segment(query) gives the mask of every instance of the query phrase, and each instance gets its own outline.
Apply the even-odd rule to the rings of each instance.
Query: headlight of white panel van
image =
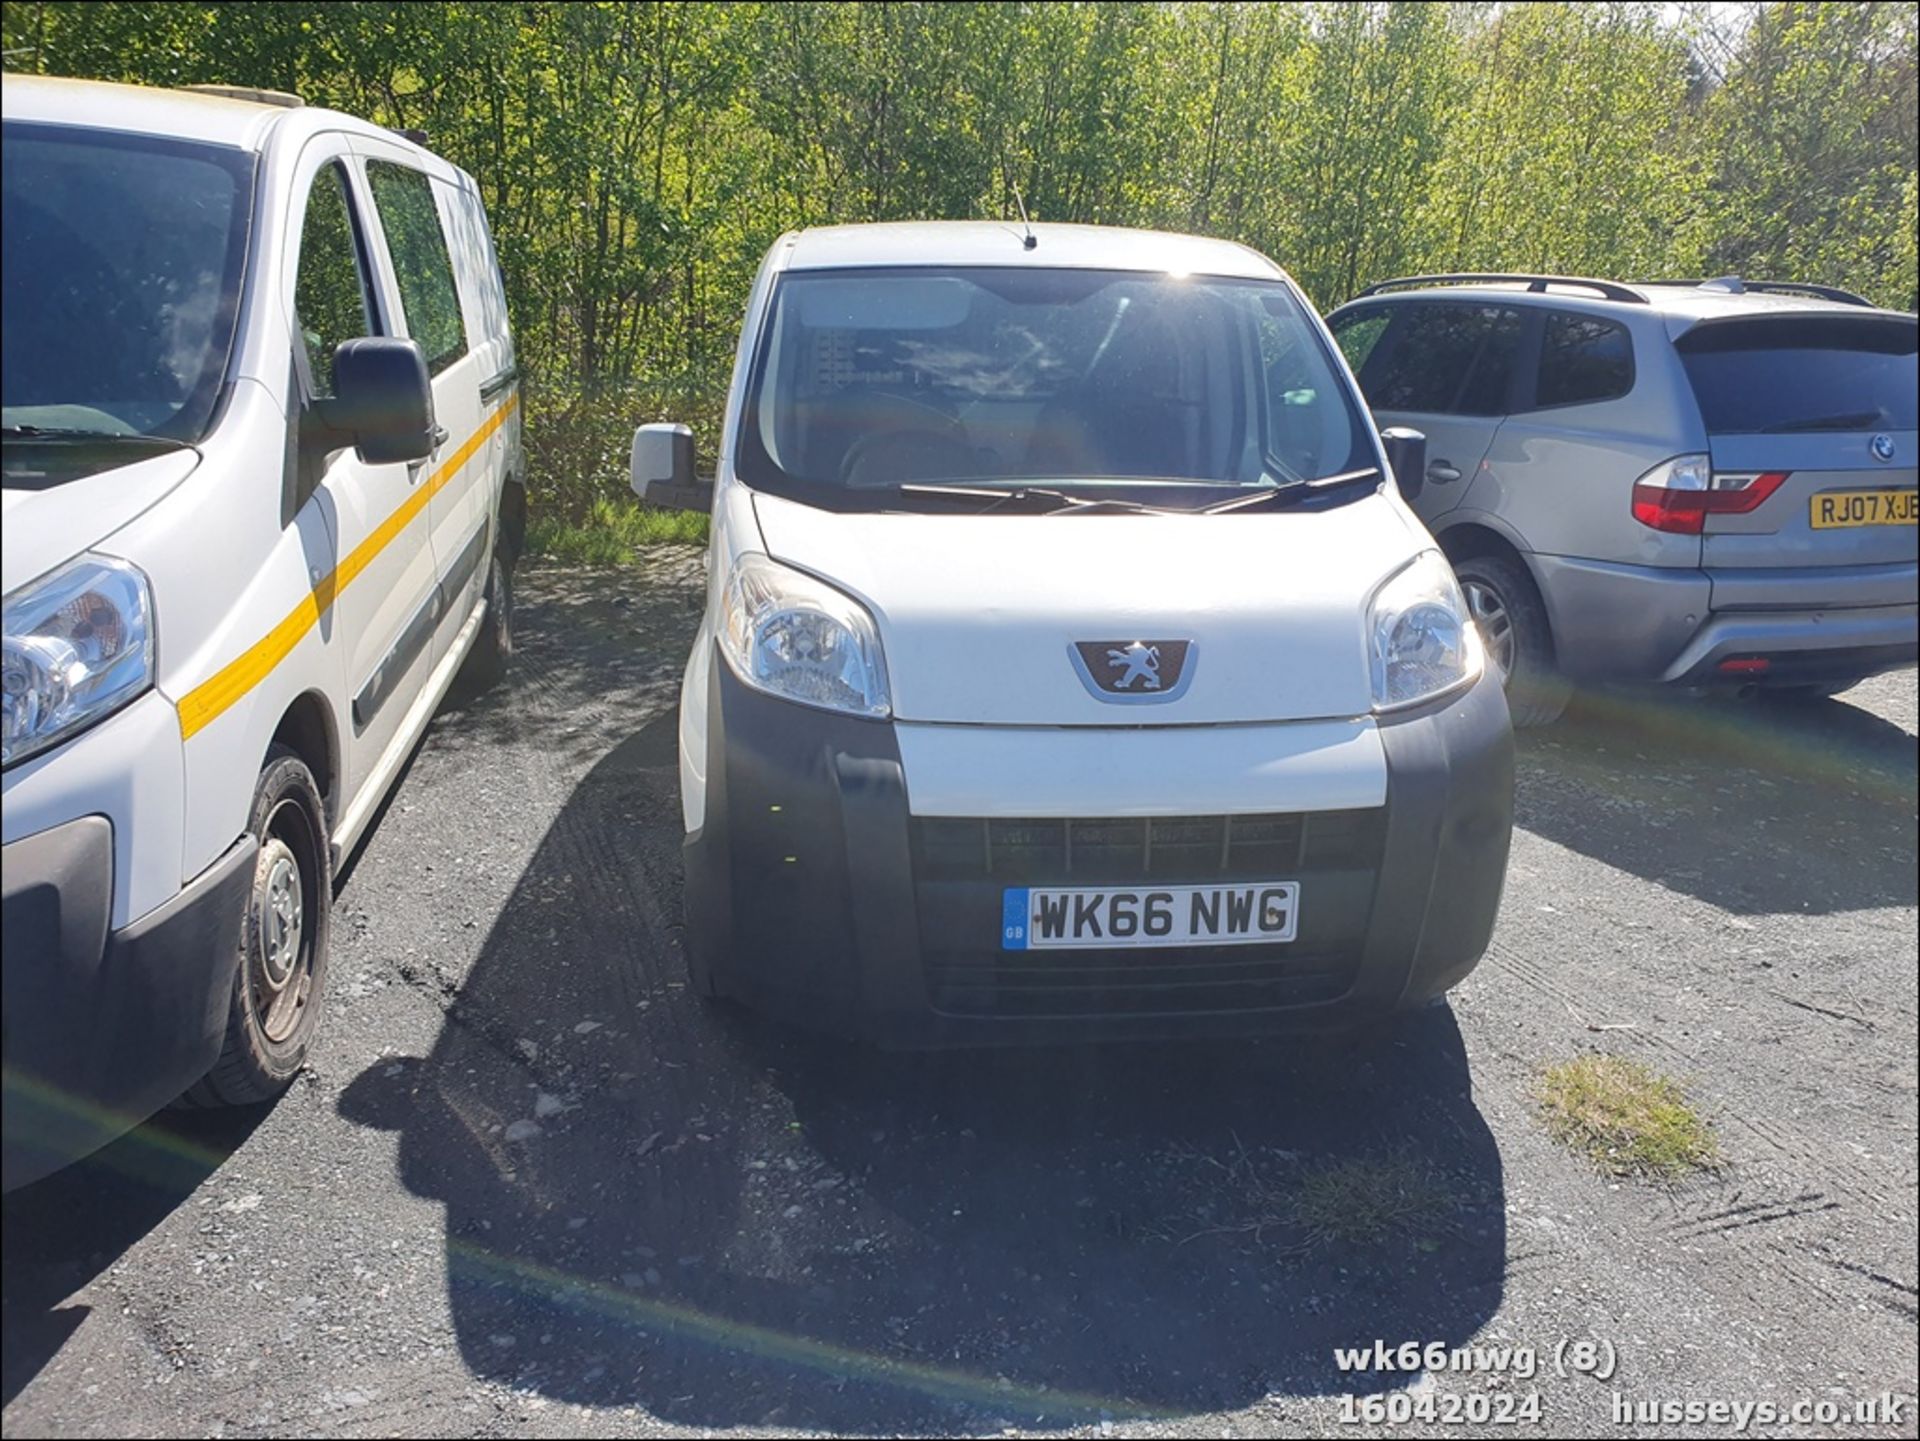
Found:
[[[152,683],[154,643],[149,585],[143,572],[124,561],[87,554],[4,600],[4,653],[0,676],[4,691],[4,723],[0,733],[0,764],[10,765],[49,747],[135,698]]]
[[[720,643],[736,674],[749,685],[785,699],[871,718],[890,716],[890,691],[884,658],[873,618],[858,602],[819,580],[755,553],[737,559],[724,598]]]
[[[1426,551],[1382,585],[1373,598],[1367,621],[1375,709],[1383,711],[1414,705],[1464,685],[1480,676],[1484,655],[1453,571],[1440,552]]]

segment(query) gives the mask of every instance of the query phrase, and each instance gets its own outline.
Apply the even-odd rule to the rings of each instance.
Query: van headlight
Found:
[[[1423,553],[1379,587],[1370,604],[1367,623],[1375,711],[1393,710],[1427,701],[1479,678],[1483,663],[1483,653],[1476,628],[1468,620],[1465,602],[1451,567],[1437,550]]]
[[[133,700],[152,684],[154,647],[150,590],[145,574],[129,563],[105,556],[85,555],[6,598],[4,605],[4,652],[0,675],[4,691],[4,721],[0,736],[0,764],[10,765],[47,748]]]
[[[886,667],[876,627],[868,611],[849,596],[812,577],[755,553],[736,558],[724,597],[720,631],[721,648],[742,681],[764,692],[809,705],[880,720],[890,716],[890,692]]]

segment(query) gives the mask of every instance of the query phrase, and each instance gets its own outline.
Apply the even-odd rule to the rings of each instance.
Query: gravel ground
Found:
[[[1367,1049],[1283,1043],[887,1057],[711,1012],[682,991],[673,704],[700,588],[698,555],[657,551],[641,574],[532,570],[521,583],[521,659],[507,691],[438,719],[338,894],[328,1017],[309,1076],[261,1115],[166,1117],[5,1204],[5,1434],[631,1435],[705,1428],[898,1433],[1339,1434],[1354,1393],[1402,1406],[1539,1405],[1538,1427],[1413,1420],[1397,1434],[1623,1434],[1612,1401],[1906,1401],[1899,1421],[1844,1434],[1916,1434],[1916,691],[1911,671],[1796,710],[1592,697],[1552,731],[1523,736],[1513,865],[1493,952],[1450,1001]],[[1630,1054],[1681,1080],[1720,1135],[1726,1169],[1679,1185],[1608,1180],[1549,1140],[1532,1100],[1542,1068],[1588,1049]],[[1382,1340],[1534,1347],[1537,1374],[1342,1374],[1332,1350]],[[1301,1222],[1297,1199],[1363,1166],[1393,1180],[1406,1213],[1382,1239],[1343,1239]],[[1577,1371],[1583,1338],[1613,1357],[1610,1380]]]

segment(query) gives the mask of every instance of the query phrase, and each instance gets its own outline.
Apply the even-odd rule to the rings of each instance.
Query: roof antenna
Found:
[[[1029,216],[1018,187],[1013,187],[1013,191],[1022,222],[1026,232],[1022,242],[1023,248],[1030,251],[1037,247],[1037,238],[1033,233]]]

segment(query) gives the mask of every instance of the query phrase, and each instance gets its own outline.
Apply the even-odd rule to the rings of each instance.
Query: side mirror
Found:
[[[332,360],[333,395],[319,405],[321,418],[329,429],[349,437],[362,461],[372,464],[420,461],[430,457],[442,439],[435,422],[430,379],[423,351],[415,340],[386,337],[361,337],[340,343]]]
[[[647,503],[666,508],[705,511],[711,504],[710,490],[694,475],[694,444],[691,429],[682,423],[649,423],[635,429],[630,455],[630,486],[638,497]]]
[[[1411,504],[1421,493],[1425,482],[1427,443],[1424,433],[1407,427],[1392,427],[1382,431],[1381,436],[1388,464],[1403,497]]]

